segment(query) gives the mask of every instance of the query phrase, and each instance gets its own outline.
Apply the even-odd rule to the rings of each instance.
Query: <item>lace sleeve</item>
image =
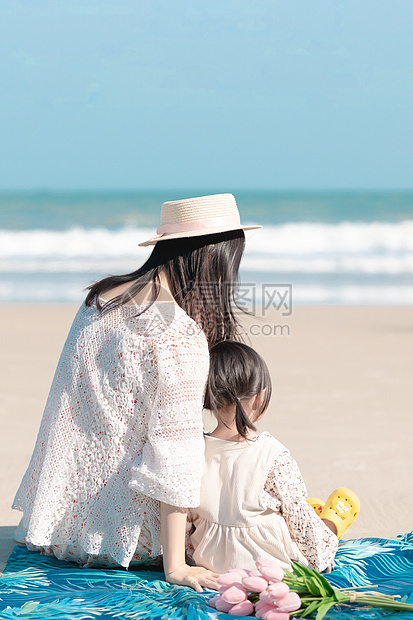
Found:
[[[156,348],[156,364],[154,370],[157,374],[157,391],[148,427],[148,434],[142,453],[132,467],[132,478],[128,486],[146,495],[168,504],[188,508],[198,506],[200,501],[200,487],[204,461],[204,447],[202,414],[203,396],[208,370],[209,358],[207,342],[203,333],[194,334],[194,329],[189,333],[176,333],[159,341]]]
[[[267,477],[264,488],[264,495],[268,507],[282,514],[286,522],[292,538],[308,561],[316,570],[323,571],[332,563],[338,546],[338,540],[336,536],[323,522],[306,501],[307,491],[297,464],[288,451],[281,454],[273,464]]]

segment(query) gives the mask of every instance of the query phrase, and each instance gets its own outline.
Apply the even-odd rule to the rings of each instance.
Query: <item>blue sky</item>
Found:
[[[246,189],[413,188],[413,2],[409,0],[235,0],[114,0],[106,2],[99,0],[0,1],[1,148],[0,189],[90,189],[197,188],[228,191]]]

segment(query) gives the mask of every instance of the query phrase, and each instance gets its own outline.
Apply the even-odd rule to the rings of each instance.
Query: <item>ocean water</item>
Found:
[[[238,192],[236,196],[243,223],[261,223],[264,229],[247,233],[247,243],[241,271],[241,280],[255,300],[263,301],[269,289],[288,290],[289,304],[355,304],[400,305],[413,304],[413,192]],[[133,271],[144,262],[152,249],[138,247],[138,243],[153,235],[159,222],[162,201],[204,194],[200,190],[189,192],[66,192],[0,193],[0,303],[79,303],[84,297],[84,289],[88,284],[109,274],[118,274]]]

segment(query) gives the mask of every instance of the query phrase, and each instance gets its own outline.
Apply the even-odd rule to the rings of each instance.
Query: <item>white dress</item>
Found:
[[[206,459],[202,482],[200,506],[189,511],[189,519],[193,530],[189,537],[189,552],[195,564],[223,573],[233,568],[255,569],[255,560],[262,556],[269,556],[278,560],[283,569],[290,569],[291,559],[322,571],[332,562],[338,546],[338,539],[316,514],[313,509],[306,501],[307,491],[297,465],[286,448],[266,431],[252,441],[232,442],[206,435]]]
[[[101,315],[95,305],[88,307],[82,305],[75,318],[59,361],[30,463],[12,506],[24,513],[15,537],[32,549],[90,566],[107,564],[128,566],[142,546],[151,557],[161,555],[159,501],[185,508],[199,505],[201,479],[204,460],[202,404],[209,363],[208,345],[204,334],[190,317],[174,303],[156,303],[140,316],[136,316],[137,306],[124,305],[107,314]]]

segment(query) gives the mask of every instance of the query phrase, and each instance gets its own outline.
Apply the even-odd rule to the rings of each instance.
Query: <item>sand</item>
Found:
[[[263,319],[247,319],[245,325],[251,344],[266,358],[273,380],[273,398],[268,412],[260,427],[271,432],[290,449],[300,467],[310,495],[325,499],[333,489],[339,486],[350,487],[359,495],[362,507],[359,519],[346,534],[345,539],[364,536],[391,537],[413,530],[412,438],[413,434],[413,314],[411,308],[375,307],[297,307],[291,316],[282,316],[275,310]],[[0,309],[2,354],[0,363],[2,382],[0,408],[1,437],[0,498],[0,571],[13,547],[12,532],[20,517],[10,506],[33,449],[42,413],[59,354],[76,310],[66,305],[2,305]]]

